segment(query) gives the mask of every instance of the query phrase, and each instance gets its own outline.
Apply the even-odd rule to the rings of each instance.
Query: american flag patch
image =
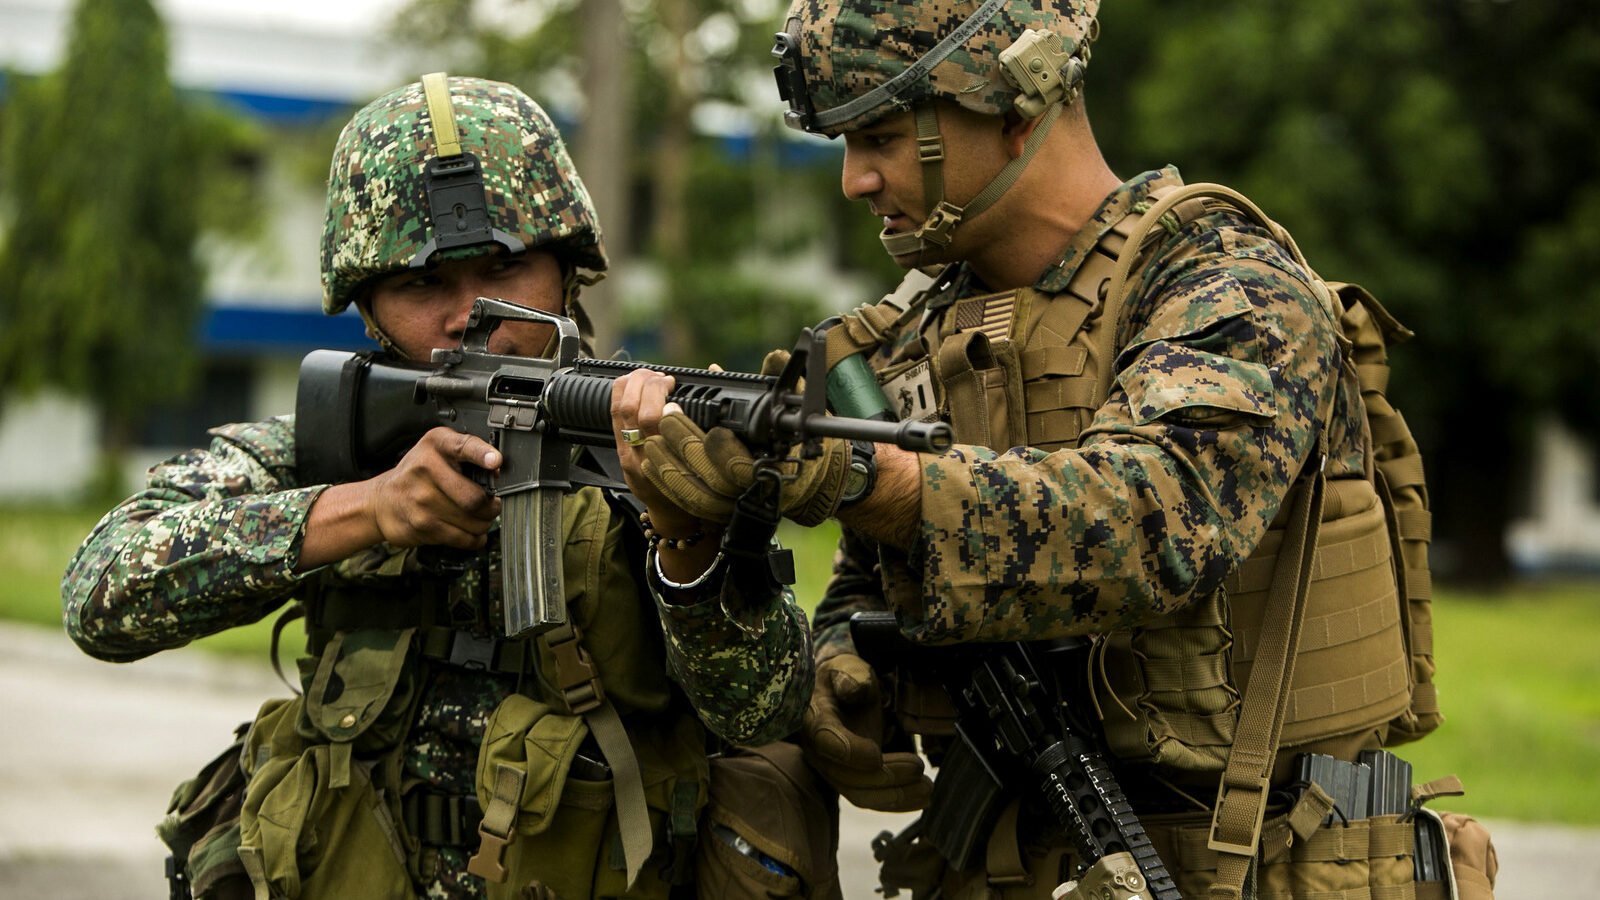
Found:
[[[956,332],[981,331],[991,340],[1000,340],[1008,338],[1015,307],[1016,291],[971,298],[956,303],[952,312]]]

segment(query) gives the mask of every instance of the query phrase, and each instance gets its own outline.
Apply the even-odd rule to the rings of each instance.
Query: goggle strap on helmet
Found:
[[[977,33],[1009,0],[986,0],[977,11],[908,68],[879,86],[843,105],[809,115],[810,122],[805,126],[808,131],[828,128],[845,122],[895,100],[914,86],[916,82]]]
[[[443,158],[458,156],[462,153],[459,132],[449,94],[447,73],[435,72],[423,76],[421,80],[435,144],[436,156]]]

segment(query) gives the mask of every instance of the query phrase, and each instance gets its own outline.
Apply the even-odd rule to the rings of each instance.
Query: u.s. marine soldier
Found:
[[[67,631],[88,654],[128,662],[264,616],[294,600],[304,611],[309,639],[299,697],[268,702],[237,745],[181,791],[161,831],[178,856],[172,868],[197,897],[664,897],[698,887],[700,896],[836,893],[826,808],[806,806],[792,779],[799,760],[718,748],[771,741],[798,726],[813,678],[805,618],[787,596],[729,597],[710,576],[718,528],[698,524],[639,479],[636,409],[665,393],[666,378],[644,370],[619,379],[611,400],[619,455],[653,528],[644,532],[616,497],[589,486],[565,497],[562,548],[570,624],[523,641],[503,638],[499,541],[490,539],[502,504],[463,471],[497,469],[502,455],[483,440],[440,427],[426,433],[393,468],[364,482],[310,484],[297,472],[293,417],[215,428],[212,443],[155,466],[144,489],[105,515],[71,561],[62,583]],[[527,95],[508,84],[437,74],[387,93],[358,112],[341,133],[332,161],[321,263],[326,314],[355,305],[387,354],[426,363],[432,350],[459,346],[475,297],[488,296],[585,321],[577,296],[608,264],[590,200],[549,117]],[[507,322],[489,338],[491,353],[549,354],[555,330],[545,323]],[[814,847],[801,844],[803,820],[825,828]]]
[[[1308,269],[1289,238],[1242,198],[1187,192],[1173,167],[1122,179],[1112,172],[1094,138],[1080,89],[1097,29],[1098,0],[794,0],[773,54],[790,125],[844,141],[842,189],[883,219],[883,246],[909,274],[900,291],[847,317],[829,333],[830,365],[865,355],[895,415],[950,421],[958,443],[948,454],[914,454],[891,447],[829,447],[788,501],[792,508],[833,509],[844,530],[833,578],[816,612],[817,685],[800,738],[809,761],[850,801],[876,809],[928,809],[917,829],[880,847],[886,885],[911,886],[916,896],[1046,897],[1087,863],[1021,772],[996,772],[1005,790],[973,852],[955,864],[935,832],[960,831],[944,801],[968,802],[990,777],[949,785],[978,767],[941,765],[939,785],[929,783],[921,757],[893,741],[897,725],[922,731],[929,759],[952,761],[948,706],[901,678],[892,691],[856,651],[848,624],[853,613],[887,609],[913,643],[963,645],[1089,637],[1093,655],[1059,675],[1083,682],[1067,701],[1107,745],[1137,813],[1179,817],[1149,830],[1185,896],[1239,896],[1262,857],[1262,881],[1301,878],[1267,866],[1287,860],[1288,819],[1267,817],[1268,789],[1288,786],[1295,757],[1314,750],[1348,763],[1388,742],[1421,736],[1438,720],[1417,675],[1432,672],[1424,641],[1413,674],[1383,508],[1373,487],[1364,405],[1341,333],[1341,301]],[[737,448],[670,413],[646,447],[646,474],[684,508],[716,517],[742,482],[726,475]],[[1276,628],[1273,610],[1304,609],[1305,627]],[[1304,830],[1328,811],[1306,809],[1292,824]],[[1309,589],[1293,576],[1315,570]]]

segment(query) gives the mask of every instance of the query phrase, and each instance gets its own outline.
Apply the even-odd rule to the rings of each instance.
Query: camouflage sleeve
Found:
[[[1205,263],[1170,267],[1127,314],[1115,385],[1077,448],[1048,453],[1026,447],[1003,453],[962,445],[943,456],[923,455],[921,539],[902,563],[885,567],[885,589],[913,637],[930,642],[1027,639],[1127,627],[1213,592],[1262,538],[1314,443],[1319,408],[1332,395],[1341,363],[1332,311],[1290,263],[1224,248]]]
[[[832,566],[832,574],[814,614],[814,632],[815,654],[819,662],[840,654],[855,652],[848,628],[850,617],[856,612],[886,610],[879,572],[879,551],[878,545],[852,529],[844,527]]]
[[[64,620],[69,635],[87,654],[110,661],[131,661],[237,625],[253,623],[280,605],[300,577],[292,574],[308,509],[322,488],[292,486],[292,422],[286,418],[216,429],[210,449],[188,451],[152,468],[145,488],[104,516],[70,560],[62,581]]]
[[[718,591],[707,590],[691,604],[670,602],[656,573],[654,552],[647,559],[650,584],[665,635],[669,669],[711,731],[732,743],[752,746],[776,741],[797,730],[812,691],[814,673],[809,626],[804,612],[796,605],[791,589],[769,598],[741,598],[729,581]]]

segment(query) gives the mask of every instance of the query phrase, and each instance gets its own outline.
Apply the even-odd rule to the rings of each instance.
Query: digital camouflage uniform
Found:
[[[334,584],[364,585],[402,598],[419,577],[425,554],[380,549],[300,576],[292,573],[309,506],[327,485],[302,485],[295,479],[292,418],[276,418],[259,424],[218,427],[210,449],[189,451],[151,469],[147,488],[107,514],[75,555],[62,582],[69,635],[90,655],[109,661],[132,661],[219,631],[259,620],[299,595]],[[636,595],[604,598],[605,614],[640,623],[642,645],[655,658],[642,668],[666,672],[666,661],[648,638],[660,621],[674,680],[712,730],[731,742],[761,744],[791,731],[806,698],[799,688],[805,618],[792,604],[772,603],[749,622],[735,622],[714,598],[690,607],[653,602],[642,587]],[[484,725],[497,704],[517,689],[517,678],[437,665],[420,702],[404,751],[404,771],[443,793],[471,793]],[[491,540],[490,549],[463,560],[440,560],[435,569],[459,568],[444,590],[472,632],[488,637],[501,634],[498,542]],[[429,896],[471,897],[483,882],[465,874],[467,850],[440,847]],[[659,681],[653,688],[633,685],[634,696],[654,704],[654,715],[686,714],[684,698]],[[636,564],[620,556],[607,564],[626,569]]]
[[[1411,787],[1412,808],[1363,811],[1368,798],[1322,792],[1340,778],[1301,772],[1313,763],[1353,777],[1358,759],[1374,774],[1403,761],[1378,749],[1421,737],[1437,726],[1427,549],[1431,527],[1418,448],[1386,397],[1387,347],[1411,335],[1360,287],[1321,281],[1284,230],[1240,194],[1219,185],[1183,186],[1175,168],[1145,173],[1099,197],[1107,170],[1083,119],[1063,142],[1047,138],[1078,100],[1097,29],[1098,0],[792,0],[772,54],[787,125],[831,138],[850,133],[844,187],[897,217],[925,217],[913,230],[886,226],[879,240],[902,266],[929,264],[883,301],[845,316],[828,338],[831,373],[853,388],[854,353],[862,352],[899,417],[950,422],[956,445],[945,454],[919,454],[918,515],[906,549],[878,545],[863,533],[900,535],[898,521],[845,526],[833,576],[815,615],[819,676],[801,733],[808,759],[847,797],[870,808],[905,809],[929,797],[920,759],[876,718],[879,693],[939,772],[925,815],[896,838],[874,842],[884,886],[930,896],[1008,900],[1049,896],[1342,897],[1439,896],[1443,882],[1414,876],[1409,854],[1429,841],[1410,817],[1450,779]],[[1116,773],[1144,832],[1070,840],[1061,824],[1120,804],[1115,787],[1085,801],[1090,812],[1067,814],[1075,788],[1059,760],[1080,753],[1065,730],[1091,738]],[[851,615],[887,609],[912,643],[968,646],[961,653],[889,661],[898,650],[873,647],[872,672],[851,643]],[[945,172],[998,132],[1011,158],[959,205],[945,193]],[[1030,171],[1027,183],[1072,209],[1039,209],[1054,199],[1009,197],[1012,212],[1032,206],[1044,235],[995,221],[991,209],[1040,158],[1084,171]],[[990,119],[952,154],[939,123],[952,105]],[[1022,278],[981,264],[1060,246],[1055,262]],[[983,660],[971,683],[946,671],[926,685],[931,659]],[[1062,692],[1056,712],[1022,684],[1030,665]],[[1010,668],[1023,651],[982,645],[1078,637],[1090,640],[1031,647],[1032,661]],[[1137,855],[1145,837],[1165,867],[1111,852],[1119,840]],[[1057,227],[1099,203],[1073,235]],[[1096,762],[1076,774],[1098,784]],[[978,269],[1007,283],[982,285]]]
[[[958,254],[867,349],[891,405],[899,388],[955,428],[956,446],[942,455],[920,454],[919,521],[907,550],[878,545],[846,526],[832,580],[815,615],[819,662],[852,653],[847,623],[854,612],[891,609],[907,638],[928,645],[1090,637],[1099,673],[1085,672],[1096,695],[1069,698],[1090,722],[1102,703],[1130,710],[1132,741],[1109,742],[1114,760],[1155,764],[1166,790],[1138,769],[1127,786],[1139,812],[1203,812],[1230,757],[1254,758],[1254,717],[1248,754],[1231,754],[1240,693],[1229,667],[1261,629],[1252,618],[1230,635],[1229,584],[1273,528],[1307,462],[1325,441],[1325,479],[1363,479],[1370,454],[1358,386],[1345,377],[1340,307],[1283,237],[1237,207],[1190,201],[1151,222],[1139,218],[1182,185],[1175,169],[1138,175],[1110,193],[1030,285],[986,285]],[[1096,28],[1097,2],[794,0],[774,51],[789,125],[831,137],[868,128],[884,116],[905,111],[914,127],[926,219],[914,232],[887,230],[879,237],[896,260],[952,259],[952,238],[1009,190],[1079,93]],[[1043,896],[1074,872],[1066,833],[1001,817],[983,860],[942,884],[947,893],[984,887],[1008,897]],[[986,116],[1035,119],[1018,153],[959,207],[943,191],[943,168],[962,164],[944,145],[935,104],[943,102]],[[1386,706],[1340,735],[1355,750],[1380,746],[1383,722],[1404,708],[1406,659],[1397,624],[1385,634]],[[904,683],[891,685],[906,727],[935,739],[923,747],[936,765],[943,752],[936,704],[906,695]],[[885,862],[884,878],[916,857],[911,830]],[[1035,863],[1008,863],[1003,832],[1018,833]],[[1136,669],[1133,694],[1099,690],[1126,666]],[[1127,291],[1096,273],[1109,261],[1127,260]],[[815,701],[805,734],[837,726]],[[857,315],[881,332],[884,305]],[[819,767],[839,765],[823,744],[813,744]],[[1150,633],[1172,657],[1145,655]],[[895,154],[910,146],[896,128],[889,132]],[[854,348],[864,333],[847,319]],[[1391,590],[1387,618],[1399,615]],[[1017,233],[1019,248],[1039,243]]]
[[[1333,312],[1318,302],[1289,253],[1238,214],[1214,213],[1192,223],[1164,244],[1126,306],[1116,341],[1115,382],[1075,449],[1051,453],[1040,449],[959,445],[944,456],[922,455],[921,523],[916,544],[905,554],[878,549],[849,534],[815,621],[822,658],[838,653],[851,612],[891,605],[916,640],[932,643],[1023,640],[1124,629],[1212,594],[1262,538],[1314,444],[1318,409],[1335,390],[1341,360]],[[1045,295],[1060,293],[1104,231],[1161,185],[1179,183],[1171,168],[1134,177],[1111,195],[1033,287]],[[1328,477],[1361,471],[1359,407],[1340,396]],[[877,369],[929,353],[914,320],[874,357]],[[962,270],[928,305],[935,312],[982,289]]]
[[[293,418],[214,428],[210,448],[190,450],[152,468],[145,488],[104,516],[73,557],[62,581],[65,624],[72,639],[94,658],[124,663],[265,617],[295,599],[315,610],[330,598],[345,597],[344,610],[372,610],[374,623],[341,623],[343,629],[400,627],[383,621],[408,604],[430,610],[435,625],[477,643],[503,637],[498,530],[482,552],[378,546],[336,564],[295,574],[310,508],[328,485],[304,483],[297,473]],[[702,771],[715,741],[762,745],[795,728],[809,694],[811,673],[807,621],[788,596],[741,598],[707,589],[689,604],[668,603],[653,572],[646,583],[644,552],[635,524],[590,486],[567,496],[564,540],[567,565],[582,564],[567,580],[570,608],[596,638],[583,642],[629,734],[689,734]],[[325,310],[335,314],[353,301],[370,278],[396,271],[430,252],[420,170],[422,158],[438,155],[423,90],[417,83],[375,100],[348,125],[335,156],[323,254]],[[485,160],[483,182],[495,241],[513,250],[530,245],[556,252],[565,265],[568,313],[576,313],[576,288],[607,263],[587,195],[553,126],[537,105],[510,86],[459,77],[449,80],[463,145]],[[554,678],[543,662],[518,674],[423,654],[421,629],[400,677],[418,684],[398,751],[403,790],[461,797],[474,794],[480,749],[492,713],[517,692],[548,700]],[[417,892],[428,897],[483,897],[486,882],[466,871],[478,834],[412,852]],[[447,256],[485,252],[471,246],[441,249]],[[304,685],[312,685],[312,659],[302,662]],[[561,859],[554,866],[587,865],[593,861]],[[591,597],[585,585],[605,585],[607,592]]]

